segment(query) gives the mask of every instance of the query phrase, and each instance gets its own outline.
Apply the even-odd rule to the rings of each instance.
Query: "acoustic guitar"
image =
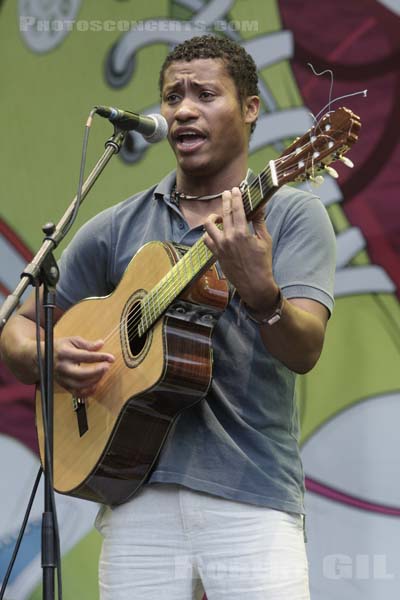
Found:
[[[212,348],[211,337],[214,325],[228,302],[227,284],[215,267],[215,259],[201,238],[189,249],[169,242],[151,242],[143,246],[132,259],[115,291],[108,296],[83,300],[66,312],[55,326],[55,337],[78,335],[90,340],[105,339],[104,351],[112,353],[116,359],[99,383],[93,396],[84,398],[76,397],[55,383],[54,400],[54,462],[53,483],[55,490],[61,493],[113,505],[127,501],[147,479],[173,424],[181,413],[205,397],[212,381]],[[247,219],[285,183],[317,178],[323,169],[336,173],[327,165],[340,158],[350,166],[350,161],[343,156],[358,139],[361,119],[345,108],[340,108],[325,116],[308,132],[289,146],[277,160],[271,160],[264,170],[241,191]],[[44,460],[44,438],[41,395],[36,391],[36,420],[42,464]]]

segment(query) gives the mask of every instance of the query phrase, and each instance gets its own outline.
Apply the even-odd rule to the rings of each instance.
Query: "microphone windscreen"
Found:
[[[160,114],[150,114],[145,116],[153,118],[156,122],[156,127],[153,133],[149,135],[143,135],[144,139],[149,143],[155,143],[160,141],[166,138],[168,133],[168,125],[166,119]]]

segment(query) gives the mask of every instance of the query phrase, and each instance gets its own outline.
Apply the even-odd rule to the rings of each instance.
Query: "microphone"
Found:
[[[121,129],[126,131],[133,130],[137,131],[142,134],[145,140],[150,143],[159,142],[167,136],[168,132],[168,125],[165,118],[159,114],[155,114],[145,115],[122,110],[117,108],[99,105],[101,106],[95,106],[96,113],[103,117],[107,118]]]

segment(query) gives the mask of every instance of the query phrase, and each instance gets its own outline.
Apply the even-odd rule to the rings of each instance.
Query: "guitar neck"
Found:
[[[201,237],[146,296],[142,299],[142,318],[138,329],[139,335],[143,335],[158,319],[167,309],[176,298],[214,263],[216,259]],[[259,206],[268,201],[279,186],[277,180],[274,161],[270,161],[266,168],[248,185],[242,190],[243,203],[246,216],[249,219]]]
[[[248,220],[261,205],[266,203],[279,187],[278,178],[277,178],[275,162],[272,159],[268,164],[253,181],[242,190],[242,198],[245,212]]]

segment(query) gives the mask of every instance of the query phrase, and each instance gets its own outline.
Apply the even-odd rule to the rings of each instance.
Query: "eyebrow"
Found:
[[[200,88],[206,86],[218,86],[218,81],[214,80],[206,80],[202,81],[190,80],[190,85],[195,88]],[[182,78],[172,83],[166,85],[163,91],[165,92],[180,88],[185,86],[185,80]]]

